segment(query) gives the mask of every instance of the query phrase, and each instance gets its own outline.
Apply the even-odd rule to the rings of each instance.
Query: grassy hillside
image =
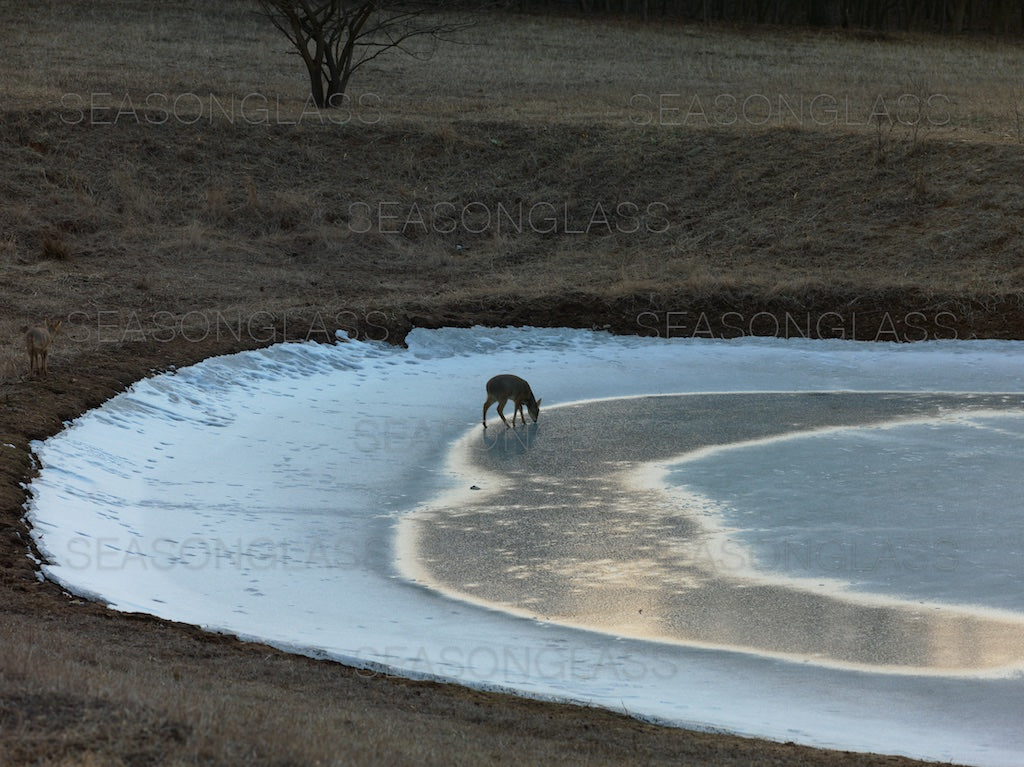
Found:
[[[772,333],[789,323],[815,335],[851,334],[859,310],[861,338],[883,337],[887,314],[899,339],[1020,334],[1023,93],[1017,83],[1021,50],[1004,44],[911,37],[864,40],[816,33],[752,32],[503,15],[483,17],[455,43],[424,48],[425,61],[395,55],[358,75],[344,109],[320,113],[306,101],[305,73],[283,39],[243,1],[161,8],[111,2],[77,6],[54,38],[44,16],[17,12],[9,38],[26,41],[4,61],[0,138],[5,166],[0,263],[13,299],[0,318],[11,336],[31,317],[65,314],[79,340],[166,337],[194,319],[193,337],[214,318],[299,314],[331,330],[384,314],[395,327],[483,310],[491,321],[527,321],[539,311],[573,321],[551,305],[568,296],[596,308],[577,321],[629,332],[681,332],[667,317],[705,314],[714,334]],[[19,363],[8,358],[1,371],[16,378]]]

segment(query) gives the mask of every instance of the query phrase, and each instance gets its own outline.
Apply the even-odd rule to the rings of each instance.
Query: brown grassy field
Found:
[[[305,105],[306,76],[284,40],[242,0],[168,3],[116,0],[75,3],[0,1],[0,339],[0,530],[0,760],[5,764],[240,764],[503,763],[902,764],[901,759],[844,754],[649,726],[620,715],[379,677],[83,602],[38,579],[22,514],[33,467],[30,444],[139,378],[217,354],[288,339],[326,340],[335,330],[398,343],[412,326],[495,324],[566,325],[659,335],[775,333],[906,341],[956,337],[1024,338],[1024,90],[1020,87],[1024,47],[1003,41],[682,26],[505,14],[484,15],[455,42],[422,45],[420,58],[385,56],[356,76],[345,109],[321,114]],[[63,319],[46,378],[29,376],[23,333],[46,317]]]

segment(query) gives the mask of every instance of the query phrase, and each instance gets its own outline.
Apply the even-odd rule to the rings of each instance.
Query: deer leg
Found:
[[[489,395],[483,406],[482,422],[485,429],[487,428],[486,419],[486,415],[489,408],[496,400],[495,398]]]
[[[505,424],[508,429],[509,424],[503,413],[504,407],[507,401],[507,397],[506,399],[499,399],[497,409],[499,415],[501,419]]]

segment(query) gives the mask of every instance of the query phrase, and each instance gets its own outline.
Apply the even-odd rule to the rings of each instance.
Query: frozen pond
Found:
[[[372,343],[294,344],[220,358],[141,382],[35,448],[42,464],[28,513],[48,578],[123,610],[142,611],[385,672],[601,705],[653,720],[812,744],[990,765],[1015,764],[1024,750],[1024,572],[1024,471],[1024,343],[951,341],[906,345],[745,339],[731,342],[621,338],[583,330],[481,329],[412,332],[407,350]],[[506,431],[492,410],[486,432],[478,424],[486,378],[506,370],[528,377],[543,402],[539,424]]]

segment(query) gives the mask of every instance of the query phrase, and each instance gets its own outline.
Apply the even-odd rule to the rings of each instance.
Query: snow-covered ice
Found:
[[[607,707],[657,721],[824,746],[990,765],[1016,765],[1024,751],[1023,633],[994,640],[999,661],[982,667],[901,668],[837,662],[827,657],[760,651],[756,642],[656,641],[632,625],[613,632],[598,619],[563,621],[496,601],[438,585],[405,533],[413,520],[459,520],[484,493],[469,490],[465,451],[485,438],[479,422],[484,380],[496,372],[516,372],[530,380],[544,404],[533,434],[539,441],[557,431],[573,461],[587,463],[590,441],[573,442],[562,425],[624,398],[676,394],[701,398],[723,436],[713,444],[647,461],[609,464],[610,480],[701,508],[701,530],[726,542],[737,564],[730,576],[793,584],[818,597],[932,611],[979,621],[970,631],[1024,624],[1024,519],[1017,500],[1024,497],[1024,342],[946,341],[900,344],[746,338],[733,341],[620,337],[576,329],[471,329],[413,330],[406,349],[374,343],[290,344],[224,357],[144,380],[35,447],[41,466],[27,512],[48,578],[120,610],[146,612],[384,673],[431,678]],[[739,409],[723,406],[776,392],[861,392],[889,396],[893,415],[820,428],[801,426],[763,438],[742,438],[728,429]],[[638,564],[617,561],[615,548],[599,564],[610,578]],[[486,439],[514,441],[491,410]],[[942,393],[919,413],[912,405],[918,393]],[[605,419],[605,427],[615,440],[616,421]],[[502,466],[517,466],[513,449]]]

